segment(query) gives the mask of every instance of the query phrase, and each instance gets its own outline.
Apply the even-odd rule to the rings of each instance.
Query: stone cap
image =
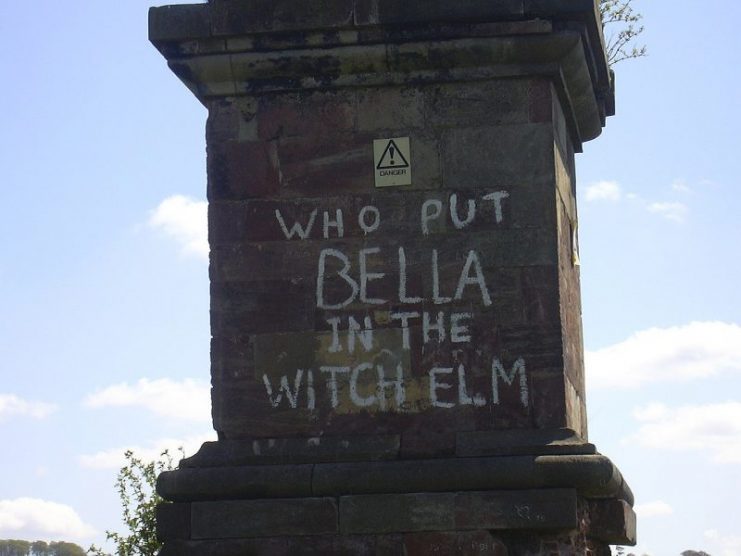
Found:
[[[514,489],[571,488],[589,499],[611,498],[623,500],[632,507],[634,500],[633,494],[616,466],[605,455],[509,456],[470,458],[447,458],[423,460],[325,463],[282,465],[246,465],[222,467],[182,468],[161,474],[157,481],[157,492],[166,500],[177,502],[208,500],[326,496],[420,492],[475,491]]]
[[[419,83],[449,80],[472,80],[532,74],[551,75],[571,108],[577,145],[599,135],[607,117],[614,113],[614,82],[608,66],[597,0],[212,0],[206,4],[176,5],[149,9],[149,38],[169,61],[171,68],[203,103],[215,97],[261,94],[268,91]]]

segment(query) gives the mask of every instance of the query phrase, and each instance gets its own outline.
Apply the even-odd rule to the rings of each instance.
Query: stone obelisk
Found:
[[[212,0],[207,3],[152,8],[149,35],[173,71],[208,109],[207,136],[212,348],[211,361],[213,422],[219,438],[159,478],[158,491],[169,503],[159,506],[158,526],[166,555],[254,555],[609,554],[608,545],[636,542],[632,495],[616,467],[587,440],[578,255],[574,152],[599,135],[615,104],[596,0]]]

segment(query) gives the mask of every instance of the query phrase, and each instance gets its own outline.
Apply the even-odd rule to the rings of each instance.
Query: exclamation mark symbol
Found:
[[[395,150],[394,146],[389,146],[389,151],[391,159],[390,163],[392,166],[395,165],[394,156]]]

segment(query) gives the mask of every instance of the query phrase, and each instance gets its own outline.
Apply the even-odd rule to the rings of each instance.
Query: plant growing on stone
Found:
[[[642,57],[647,54],[646,45],[635,45],[636,38],[643,33],[644,27],[640,23],[642,15],[633,11],[632,0],[600,0],[600,10],[605,33],[608,61],[612,65],[628,59]]]
[[[126,464],[117,475],[116,486],[122,506],[122,517],[129,534],[106,531],[106,539],[113,542],[115,546],[115,556],[156,556],[162,545],[156,536],[156,507],[163,500],[155,491],[156,479],[160,473],[174,468],[172,455],[166,450],[162,452],[158,460],[146,462],[135,456],[131,450],[125,452]],[[97,556],[110,556],[100,548],[92,545],[88,553]],[[181,447],[180,454],[185,456]]]

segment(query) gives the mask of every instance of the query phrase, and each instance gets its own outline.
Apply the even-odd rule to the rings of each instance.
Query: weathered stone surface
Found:
[[[502,491],[398,494],[355,496],[340,497],[340,531],[345,534],[464,530],[577,529],[577,513],[576,492],[569,490],[540,490],[536,491]]]
[[[587,442],[577,246],[574,153],[599,133],[613,107],[612,81],[606,62],[596,4],[593,0],[505,0],[496,2],[424,0],[212,0],[206,4],[151,9],[150,36],[176,73],[209,110],[207,133],[211,307],[212,415],[219,439],[159,478],[159,493],[176,503],[158,509],[165,555],[296,554],[410,555],[447,554],[609,554],[608,542],[634,541],[632,496],[616,468]],[[411,176],[411,185],[378,188],[373,179],[378,174]],[[377,139],[387,143],[382,155],[373,150]]]
[[[510,489],[575,488],[583,495],[602,498],[618,496],[632,504],[632,495],[626,487],[618,470],[606,457],[598,455],[557,456],[508,456],[484,458],[468,458],[379,462],[371,463],[322,464],[315,466],[313,474],[313,493],[325,496],[338,496],[350,494],[458,491],[470,490],[475,491]]]
[[[229,467],[223,466],[216,469],[202,468],[185,468],[160,474],[157,483],[157,491],[167,499],[175,501],[195,501],[200,500],[310,496],[312,492],[312,467],[308,465],[271,465],[269,466],[253,466],[247,473],[245,468],[236,466]]]
[[[618,545],[636,545],[636,516],[630,504],[624,500],[607,499],[609,500],[589,500],[588,505],[590,524],[590,536],[601,541]]]
[[[455,493],[432,494],[428,493],[417,493],[413,494],[398,494],[363,496],[348,496],[340,498],[340,526],[342,534],[412,532],[419,531],[442,531],[455,529]]]
[[[574,454],[596,454],[595,446],[586,442],[572,431],[565,429],[545,430],[524,434],[518,430],[459,432],[456,436],[456,455],[464,457],[498,455],[522,455],[535,454],[539,455]]]
[[[492,556],[508,556],[510,552],[505,544],[494,536],[488,531],[464,531],[460,532],[432,532],[410,533],[404,535],[404,556],[454,555],[459,556],[477,556],[481,555]]]
[[[190,539],[191,533],[191,507],[190,503],[160,503],[156,509],[156,531],[158,539],[170,541],[175,540],[186,540]]]
[[[195,540],[221,538],[219,539],[301,535],[323,535],[337,533],[338,513],[335,500],[330,498],[302,498],[300,499],[248,500],[202,502],[195,502],[191,505],[192,519],[191,538]]]
[[[328,437],[257,439],[250,441],[233,441],[227,440],[205,443],[197,454],[182,462],[181,466],[194,468],[264,464],[288,464],[351,461],[368,461],[397,458],[400,450],[400,438],[396,435],[354,435],[345,437]]]
[[[371,536],[321,536],[293,536],[224,540],[177,542],[168,543],[159,556],[298,556],[406,556],[404,549],[404,541],[401,535]]]

